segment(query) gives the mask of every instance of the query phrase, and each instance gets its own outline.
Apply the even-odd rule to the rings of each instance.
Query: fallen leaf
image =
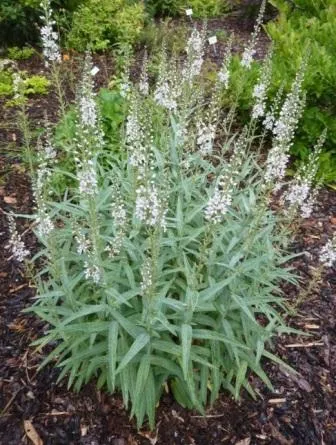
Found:
[[[282,445],[293,445],[293,441],[291,440],[287,440],[287,438],[281,434],[273,424],[270,424],[271,429],[271,433],[274,439],[278,440],[278,442]]]
[[[15,204],[17,203],[17,199],[14,197],[9,196],[5,196],[4,198],[4,202],[8,204]]]
[[[43,442],[33,425],[30,420],[25,420],[24,423],[24,429],[26,434],[28,438],[32,441],[33,445],[43,445]]]

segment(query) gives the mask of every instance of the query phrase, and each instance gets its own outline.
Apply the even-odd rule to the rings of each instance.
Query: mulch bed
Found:
[[[229,394],[222,394],[214,407],[208,410],[205,418],[182,408],[167,394],[160,403],[157,415],[157,430],[151,433],[145,427],[138,433],[134,421],[130,420],[119,396],[98,391],[92,382],[78,394],[68,391],[64,383],[56,385],[58,371],[50,367],[36,372],[43,356],[30,347],[30,343],[44,333],[44,326],[37,318],[21,311],[33,303],[35,291],[21,268],[10,259],[10,253],[5,249],[8,239],[7,223],[4,214],[0,211],[0,350],[0,445],[32,444],[24,431],[24,421],[30,421],[45,445],[156,445],[217,445],[224,444],[247,445],[309,445],[313,444],[330,445],[336,443],[336,401],[335,397],[336,355],[336,276],[335,269],[329,269],[316,291],[306,297],[300,306],[297,314],[288,320],[288,324],[310,334],[310,336],[281,336],[277,340],[273,351],[300,373],[293,376],[276,365],[265,363],[265,367],[276,390],[272,393],[256,378],[251,375],[251,381],[260,394],[256,402],[243,392],[240,403],[233,401]],[[317,263],[319,249],[336,229],[336,192],[325,189],[320,192],[318,207],[312,217],[304,222],[293,244],[293,250],[307,252],[294,261],[305,286]],[[18,159],[1,150],[0,161],[0,209],[22,214],[31,213],[32,203],[29,182]],[[52,120],[56,119],[57,107],[55,95],[51,92],[48,97],[31,99],[29,105],[30,118],[37,126],[41,125],[46,107]],[[20,136],[14,126],[14,111],[6,109],[4,115],[5,128],[0,128],[0,142],[2,149],[9,144],[19,146]],[[24,66],[31,72],[40,72],[43,66],[37,57]],[[285,289],[288,300],[295,303],[299,292],[297,288],[289,286]],[[35,238],[27,232],[24,240],[33,252],[37,248]],[[110,68],[101,71],[99,83],[104,84],[110,73]],[[19,231],[23,232],[30,224],[23,219],[19,219]],[[213,22],[214,29],[227,24],[225,20],[220,23]],[[107,59],[99,60],[100,66],[110,66]],[[242,32],[237,20],[232,25],[238,32]],[[262,46],[258,49],[262,55],[266,45]]]

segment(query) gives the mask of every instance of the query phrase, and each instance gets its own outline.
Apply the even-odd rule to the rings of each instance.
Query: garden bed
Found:
[[[286,336],[279,337],[275,347],[277,355],[300,373],[292,376],[278,366],[266,364],[267,372],[277,392],[272,393],[254,376],[253,383],[259,394],[258,400],[254,401],[244,392],[240,403],[234,402],[228,394],[222,394],[220,398],[204,417],[180,407],[169,394],[165,395],[158,409],[156,431],[150,433],[146,427],[137,433],[135,422],[129,420],[128,413],[123,407],[122,399],[97,390],[92,382],[78,394],[68,391],[65,384],[56,385],[58,371],[49,366],[37,373],[37,369],[43,358],[29,344],[43,333],[44,325],[32,315],[22,314],[22,310],[32,304],[35,293],[23,271],[9,260],[10,253],[3,248],[0,260],[0,444],[13,445],[31,443],[25,434],[25,421],[30,421],[44,445],[59,444],[115,445],[160,444],[165,445],[274,444],[286,445],[331,444],[336,443],[336,420],[335,416],[336,332],[335,320],[336,298],[336,284],[335,269],[331,269],[320,284],[318,292],[307,296],[300,306],[297,315],[287,321],[290,325],[310,334],[310,337]],[[326,236],[332,234],[336,226],[336,192],[324,188],[320,192],[317,209],[311,218],[306,220],[293,244],[293,251],[308,252],[295,260],[295,267],[299,271],[303,284],[307,283],[315,266],[319,248],[325,243]],[[1,209],[23,214],[32,213],[32,200],[29,181],[19,160],[3,152],[0,158],[1,179],[0,190]],[[29,112],[32,122],[39,126],[43,120],[43,112],[46,107],[51,120],[56,119],[57,109],[55,96],[51,92],[48,97],[29,100]],[[12,143],[12,148],[19,146],[20,136],[13,125],[14,113],[10,110],[4,110],[0,139],[2,148]],[[95,60],[101,67],[99,83],[104,84],[111,74],[109,60]],[[0,217],[0,244],[4,247],[8,240],[7,223],[2,211]],[[25,69],[33,73],[41,71],[41,63],[37,58],[30,63],[25,63]],[[284,289],[287,299],[295,303],[298,293],[298,288],[289,286]],[[27,234],[24,238],[29,249],[34,252],[37,246],[34,236]],[[214,29],[225,25],[225,21],[213,21]],[[30,224],[20,220],[21,234]],[[262,56],[267,41],[265,37],[258,53]],[[236,20],[230,29],[239,27]],[[106,73],[103,67],[109,67]]]

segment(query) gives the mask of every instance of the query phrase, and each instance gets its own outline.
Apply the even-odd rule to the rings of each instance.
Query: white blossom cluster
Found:
[[[92,76],[93,68],[92,59],[90,53],[87,53],[85,59],[82,81],[81,82],[78,102],[80,119],[81,123],[84,127],[89,127],[92,129],[96,129],[98,122],[98,117],[97,106],[95,101],[95,97],[93,79],[93,74]]]
[[[200,74],[204,59],[205,33],[205,28],[200,33],[195,26],[193,30],[191,35],[187,42],[186,51],[187,55],[187,59],[184,67],[182,73],[184,80],[190,83],[193,81],[194,77]]]
[[[175,111],[177,107],[177,100],[178,95],[175,90],[171,87],[167,80],[163,82],[157,85],[157,86],[154,93],[154,98],[157,103],[170,111]]]
[[[281,186],[281,182],[284,177],[289,158],[289,152],[297,125],[303,109],[304,104],[304,100],[302,96],[302,86],[304,75],[304,63],[297,74],[291,90],[287,96],[281,109],[279,117],[274,126],[273,132],[274,134],[273,145],[267,157],[266,165],[265,180],[267,184],[275,184],[274,191],[278,191]]]
[[[136,218],[145,224],[151,227],[159,227],[165,230],[166,228],[166,214],[167,210],[163,199],[159,195],[157,187],[153,181],[150,181],[146,184],[140,186],[137,190],[136,204],[135,213]]]
[[[84,263],[84,274],[86,279],[88,280],[92,280],[95,284],[99,284],[99,281],[100,283],[102,277],[101,275],[101,271],[98,265],[94,264],[90,264],[90,262],[86,261]]]
[[[226,175],[224,175],[219,178],[218,183],[215,190],[213,196],[209,200],[207,205],[205,209],[205,218],[207,221],[215,223],[215,224],[220,223],[227,212],[232,202],[232,196],[234,183],[230,180],[232,179]]]
[[[148,96],[149,92],[148,70],[148,57],[147,50],[145,50],[142,66],[142,68],[139,83],[139,92],[144,96]]]
[[[45,117],[45,134],[44,141],[38,140],[37,147],[37,151],[38,167],[35,180],[33,183],[33,192],[35,201],[37,208],[36,220],[37,226],[37,232],[40,237],[45,238],[54,230],[54,224],[48,212],[46,202],[46,191],[48,182],[52,175],[52,170],[54,165],[57,161],[57,153],[52,141],[50,125],[46,116]]]
[[[43,9],[44,15],[40,17],[44,22],[44,26],[42,26],[40,31],[43,48],[43,53],[45,60],[45,64],[48,68],[49,63],[60,62],[61,60],[61,55],[58,43],[58,34],[53,29],[56,22],[52,18],[52,10],[50,6],[50,0],[44,0],[40,5]]]
[[[113,187],[114,195],[114,201],[111,206],[111,215],[113,219],[115,230],[115,235],[113,241],[109,243],[105,250],[108,252],[110,257],[114,257],[117,255],[119,255],[122,247],[125,235],[125,231],[127,222],[127,215],[126,206],[121,196],[119,189],[115,186]]]
[[[216,131],[216,125],[212,124],[205,124],[202,120],[199,122],[197,122],[197,137],[196,142],[200,152],[202,156],[206,156],[211,154],[213,150],[213,145],[215,137]]]
[[[254,30],[248,43],[243,52],[241,62],[241,66],[246,67],[244,68],[250,69],[253,61],[253,57],[256,52],[256,44],[260,33],[262,21],[263,21],[266,5],[266,0],[263,0],[261,6],[254,28]]]
[[[81,168],[77,172],[77,179],[79,183],[79,190],[80,194],[84,197],[94,197],[97,192],[98,187],[96,167],[95,163],[92,159],[83,161]]]
[[[294,179],[287,190],[282,197],[282,201],[288,204],[290,208],[300,209],[302,218],[306,218],[310,216],[312,212],[316,194],[315,190],[311,190],[318,169],[319,159],[326,136],[326,130],[321,135],[313,151],[310,155],[307,164],[303,165],[298,171]]]
[[[14,72],[12,77],[13,79],[13,85],[14,99],[16,100],[21,99],[23,95],[23,91],[24,81],[21,76],[20,73],[16,72]]]
[[[91,246],[91,242],[88,238],[84,231],[79,229],[75,235],[75,239],[77,246],[77,253],[80,255],[84,254],[88,254],[90,250]]]
[[[152,287],[153,283],[152,269],[152,265],[150,259],[146,258],[142,266],[141,271],[142,280],[141,283],[141,291],[143,296],[144,296],[149,292]]]
[[[235,143],[233,149],[233,153],[229,163],[225,168],[223,173],[219,178],[216,185],[215,190],[212,196],[209,200],[204,212],[206,220],[215,224],[222,222],[224,217],[228,210],[231,204],[234,190],[237,185],[237,178],[239,166],[241,165],[243,151],[246,145],[247,130],[245,128]]]
[[[19,262],[23,262],[26,257],[30,254],[29,250],[26,247],[22,239],[17,230],[15,220],[13,215],[9,214],[7,217],[8,221],[9,235],[9,239],[8,244],[6,248],[10,249],[12,253],[14,259]]]
[[[266,110],[266,106],[267,94],[271,79],[272,65],[271,53],[270,52],[265,61],[262,71],[261,77],[259,82],[255,86],[252,95],[255,101],[252,111],[252,118],[257,119],[265,116]]]
[[[128,158],[129,164],[136,168],[141,176],[147,164],[149,152],[152,144],[152,137],[149,131],[147,131],[147,124],[143,120],[138,98],[134,95],[131,99],[130,103],[129,112],[126,120],[125,137],[125,141],[128,152]]]
[[[218,81],[223,85],[225,89],[227,89],[229,85],[230,75],[230,70],[229,70],[232,57],[232,48],[233,38],[234,37],[230,36],[225,51],[221,67],[218,73]]]
[[[336,264],[336,234],[334,234],[333,238],[326,243],[321,249],[319,259],[322,264],[327,267],[332,267],[335,262]]]

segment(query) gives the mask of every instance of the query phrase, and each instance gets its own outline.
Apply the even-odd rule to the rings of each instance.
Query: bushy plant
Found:
[[[247,375],[252,371],[271,388],[271,383],[262,368],[262,357],[281,362],[272,352],[271,339],[287,329],[280,314],[285,308],[280,286],[282,280],[295,281],[293,274],[285,264],[290,258],[286,252],[288,241],[286,231],[279,224],[286,214],[276,213],[269,206],[271,194],[282,187],[289,149],[300,114],[302,99],[302,68],[277,117],[274,140],[266,160],[257,156],[265,138],[254,133],[256,120],[239,132],[232,132],[235,113],[223,114],[219,98],[229,81],[230,44],[212,91],[205,95],[199,79],[203,63],[205,33],[194,30],[187,44],[186,59],[181,67],[162,52],[158,78],[154,88],[150,88],[145,62],[137,86],[125,78],[120,88],[121,95],[128,101],[128,111],[119,146],[119,156],[111,152],[101,128],[101,118],[94,98],[90,60],[88,55],[75,111],[75,136],[72,141],[75,168],[73,172],[63,172],[74,180],[62,200],[50,200],[51,182],[55,169],[56,147],[48,138],[39,148],[40,167],[33,178],[35,201],[37,206],[36,231],[42,246],[36,258],[44,266],[36,278],[38,289],[37,301],[32,310],[48,323],[47,334],[35,343],[41,348],[50,343],[55,346],[44,362],[56,361],[61,370],[59,380],[67,376],[69,384],[77,390],[94,377],[99,387],[121,391],[126,407],[131,403],[131,411],[140,427],[146,417],[153,429],[157,402],[167,386],[182,405],[204,412],[205,406],[215,401],[221,388],[228,389],[237,399],[242,388],[255,395]],[[290,210],[303,212],[313,177],[313,167],[309,168],[295,179],[293,193],[284,194],[283,201],[290,204]],[[259,102],[266,89],[259,86]]]
[[[180,0],[148,0],[145,2],[146,8],[150,15],[171,16],[175,16],[185,14],[185,10],[188,8],[192,8],[194,17],[199,18],[206,18],[217,17],[230,9],[230,5],[224,0],[190,0],[187,2]]]
[[[179,15],[183,11],[183,7],[185,7],[185,2],[182,0],[146,0],[145,3],[146,7],[146,11],[148,12],[150,16],[171,16],[173,17]]]
[[[46,77],[41,75],[37,75],[29,76],[27,72],[19,72],[19,74],[10,67],[0,70],[0,96],[10,96],[15,94],[15,88],[13,76],[18,74],[22,79],[22,95],[27,96],[34,94],[47,94],[50,83]]]
[[[9,58],[13,60],[25,60],[31,58],[34,53],[35,52],[33,48],[27,46],[22,48],[16,47],[14,47],[8,48],[7,53]]]
[[[134,43],[143,28],[144,18],[144,8],[142,3],[134,3],[130,4],[124,0],[117,0],[112,2],[109,0],[103,0],[97,3],[95,0],[89,0],[81,5],[73,15],[71,27],[67,40],[69,46],[80,51],[86,50],[88,47],[94,50],[103,50],[110,47],[116,43]]]
[[[38,19],[38,15],[39,0],[19,0],[15,1],[9,0],[2,0],[0,3],[0,41],[6,44],[24,44],[27,42],[36,42],[38,35],[38,29],[36,25]]]
[[[230,10],[230,4],[225,0],[206,0],[208,1],[200,0],[189,0],[188,4],[189,4],[193,11],[193,15],[197,18],[207,18],[218,17]]]
[[[321,158],[321,166],[319,174],[326,182],[335,182],[336,178],[336,109],[332,94],[336,87],[336,74],[334,68],[334,63],[336,56],[336,48],[330,36],[336,34],[336,4],[332,1],[314,2],[310,0],[295,1],[298,7],[291,11],[287,2],[279,1],[274,2],[280,9],[280,17],[275,21],[267,24],[266,29],[275,46],[274,69],[274,85],[277,86],[284,81],[288,83],[288,78],[293,76],[306,46],[308,61],[305,76],[305,89],[307,93],[307,103],[295,144],[292,151],[300,159],[307,159],[314,142],[324,127],[328,128],[328,134],[324,152]]]

